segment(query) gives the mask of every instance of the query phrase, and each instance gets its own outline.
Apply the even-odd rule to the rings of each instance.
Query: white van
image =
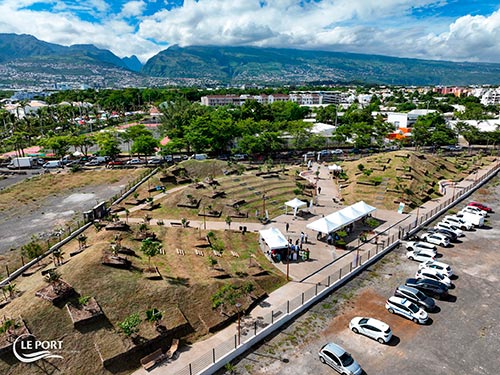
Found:
[[[44,169],[60,168],[64,167],[63,166],[60,160],[54,160],[46,162],[43,166]]]
[[[476,213],[467,212],[463,212],[461,217],[464,221],[472,223],[475,227],[482,227],[484,224],[484,216],[481,215]]]

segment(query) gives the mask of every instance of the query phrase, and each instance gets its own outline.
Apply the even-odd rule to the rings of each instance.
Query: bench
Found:
[[[195,254],[199,256],[204,256],[204,252],[200,250],[196,249],[195,250]]]
[[[147,356],[142,358],[141,363],[144,369],[148,371],[154,367],[156,365],[165,359],[166,359],[166,357],[163,353],[162,349],[160,348]]]
[[[176,251],[178,255],[185,255],[185,251],[182,249],[176,248]]]
[[[239,254],[237,252],[233,251],[231,251],[232,256],[235,257],[239,258]]]
[[[220,257],[223,255],[221,253],[215,250],[212,250],[213,254],[218,257]]]

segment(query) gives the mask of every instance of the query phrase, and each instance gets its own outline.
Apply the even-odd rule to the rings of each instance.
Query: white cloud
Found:
[[[119,56],[135,54],[144,61],[168,45],[249,45],[275,47],[284,47],[382,54],[395,56],[453,60],[487,61],[496,62],[500,61],[500,9],[489,16],[465,16],[452,20],[442,17],[422,17],[427,9],[444,5],[446,0],[328,0],[304,2],[301,7],[298,0],[198,0],[185,0],[183,5],[169,10],[161,10],[150,16],[143,15],[148,3],[168,3],[163,1],[140,0],[124,1],[117,14],[111,14],[110,0],[95,0],[80,2],[76,0],[51,2],[59,4],[61,13],[35,12],[25,8],[37,0],[1,0],[0,5],[0,32],[29,33],[42,40],[67,45],[79,43],[92,43],[99,47],[109,49]],[[86,21],[81,19],[75,14],[78,9],[97,16],[94,21]],[[423,10],[417,19],[411,13],[417,9]],[[128,24],[129,18],[134,18],[138,24]]]
[[[143,1],[131,1],[126,3],[122,6],[122,10],[120,14],[121,17],[134,17],[141,16],[147,4]]]

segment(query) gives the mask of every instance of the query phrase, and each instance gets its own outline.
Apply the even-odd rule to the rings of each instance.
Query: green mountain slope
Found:
[[[247,47],[233,47],[195,46],[182,48],[174,45],[151,58],[143,67],[143,74],[159,77],[202,79],[234,84],[245,83],[264,83],[287,84],[314,83],[337,83],[360,82],[384,84],[419,85],[437,85],[500,84],[500,64],[474,63],[463,63],[397,58],[385,56],[319,51]]]

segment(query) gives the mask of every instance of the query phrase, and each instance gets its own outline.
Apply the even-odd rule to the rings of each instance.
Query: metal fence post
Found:
[[[275,323],[274,322],[274,311],[271,311],[271,324]]]
[[[302,299],[301,304],[302,306],[304,303],[304,292],[302,292],[301,297],[301,301]]]
[[[330,274],[328,277],[328,283],[327,285],[329,288],[330,284]]]
[[[217,362],[216,361],[215,348],[212,349],[213,359],[213,363]]]
[[[237,335],[234,335],[234,349],[238,348],[237,347]]]
[[[289,302],[291,301],[287,300],[287,314],[289,314]]]
[[[340,268],[339,273],[339,281],[341,279],[342,275],[342,268]]]
[[[254,324],[254,336],[256,336],[257,332],[257,321],[255,321]]]
[[[318,285],[316,282],[315,287],[315,296],[317,296],[318,290]]]
[[[190,362],[189,365],[189,374],[192,375],[192,366]]]

